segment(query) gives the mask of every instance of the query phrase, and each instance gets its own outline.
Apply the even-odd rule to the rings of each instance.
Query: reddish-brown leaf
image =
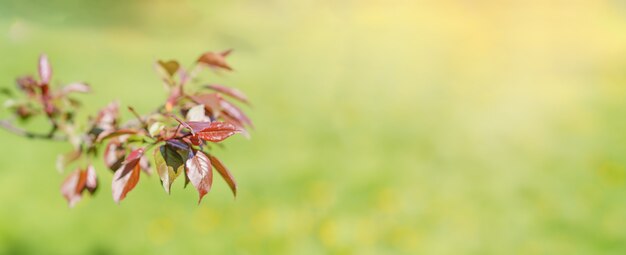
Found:
[[[219,94],[215,93],[212,93],[208,94],[203,94],[192,96],[191,97],[192,100],[199,104],[204,104],[208,109],[214,118],[217,118],[222,109],[221,110],[220,104],[220,100],[221,102],[222,98]]]
[[[236,197],[237,193],[237,185],[234,178],[230,172],[223,164],[219,159],[211,155],[209,155],[210,162],[217,171],[227,183],[231,190],[234,196]]]
[[[211,123],[200,130],[196,132],[196,136],[203,140],[207,141],[216,142],[220,142],[233,135],[237,133],[241,133],[241,130],[237,128],[237,127],[230,123],[224,122],[220,122],[216,121]]]
[[[144,152],[144,150],[143,148],[139,148],[132,151],[127,157],[125,163],[126,163],[139,159],[143,156]]]
[[[140,159],[143,154],[143,148],[131,152],[124,163],[115,173],[113,177],[112,186],[112,193],[114,201],[118,203],[125,198],[128,193],[134,188],[139,180],[140,174]]]
[[[104,153],[103,159],[105,164],[109,169],[114,170],[118,169],[122,164],[125,158],[125,150],[121,143],[116,139],[114,139],[109,142],[105,148]]]
[[[48,60],[47,55],[43,54],[40,56],[39,63],[39,73],[40,79],[42,84],[49,84],[50,79],[52,74],[52,70]]]
[[[89,165],[85,171],[86,175],[85,187],[89,192],[90,194],[94,194],[97,189],[98,184],[97,177],[95,170],[96,169],[92,166],[94,165]]]
[[[224,51],[226,52],[219,53],[211,52],[207,52],[203,54],[198,58],[197,62],[200,63],[205,64],[212,68],[218,69],[222,69],[231,71],[232,69],[227,63],[225,59],[226,56],[230,54],[231,51]]]
[[[206,154],[201,151],[197,151],[194,155],[187,160],[185,164],[186,171],[186,175],[189,179],[193,186],[197,189],[199,194],[199,198],[198,203],[202,200],[203,196],[207,194],[211,187],[212,183],[212,170],[211,165],[209,159]]]
[[[85,185],[86,175],[79,169],[77,169],[68,176],[63,183],[61,187],[61,192],[62,194],[68,202],[69,206],[71,207],[75,206],[77,202],[79,202],[82,198],[82,191]]]
[[[245,114],[241,109],[229,102],[225,100],[221,100],[220,103],[221,108],[222,108],[224,113],[229,115],[233,118],[251,127],[253,127],[252,121]]]
[[[224,86],[215,84],[213,85],[207,85],[206,87],[208,88],[216,91],[229,96],[238,100],[244,103],[249,104],[249,102],[247,96],[242,92],[237,89]]]

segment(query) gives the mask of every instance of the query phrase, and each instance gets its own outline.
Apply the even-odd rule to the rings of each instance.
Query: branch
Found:
[[[21,128],[15,126],[8,120],[0,120],[0,127],[1,127],[10,132],[18,135],[33,139],[53,140],[56,141],[66,141],[67,137],[63,136],[55,135],[57,129],[55,125],[50,132],[46,134],[34,133]]]

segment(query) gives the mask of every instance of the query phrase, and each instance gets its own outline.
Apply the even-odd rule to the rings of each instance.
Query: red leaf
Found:
[[[250,119],[245,115],[241,109],[225,100],[220,100],[220,105],[224,112],[229,115],[233,118],[238,120],[243,123],[251,127],[253,127],[253,125]]]
[[[212,171],[209,159],[206,154],[201,151],[197,151],[196,154],[188,159],[185,164],[186,170],[186,175],[189,179],[193,186],[197,189],[199,194],[199,198],[198,203],[202,200],[203,196],[207,194],[211,187],[212,183]]]
[[[139,159],[143,156],[144,152],[144,150],[143,148],[139,148],[139,149],[134,150],[130,153],[126,159],[125,163],[126,163]]]
[[[224,94],[236,99],[244,103],[249,104],[249,102],[247,96],[237,89],[224,86],[220,85],[207,85],[206,87],[208,88]]]
[[[121,143],[117,139],[113,139],[115,140],[110,141],[105,148],[104,153],[103,159],[105,164],[109,169],[114,170],[118,169],[122,164],[125,158],[125,150]]]
[[[236,197],[237,193],[237,185],[233,177],[230,172],[223,164],[219,159],[211,155],[209,155],[209,157],[210,161],[213,166],[227,183],[232,191],[234,196]]]
[[[203,140],[207,141],[216,142],[220,142],[233,135],[237,133],[241,133],[241,130],[237,128],[237,127],[230,123],[224,122],[219,122],[211,122],[210,124],[199,131],[196,132],[196,136]]]
[[[202,63],[207,65],[212,68],[219,69],[223,69],[231,71],[232,69],[226,62],[225,57],[230,54],[231,51],[225,51],[221,53],[209,52],[207,52],[200,56],[197,61],[198,63]]]
[[[123,165],[117,170],[113,176],[113,181],[111,185],[111,189],[113,194],[113,201],[119,204],[126,196],[131,190],[133,190],[139,181],[139,172],[141,171],[139,165],[139,160],[135,160]]]
[[[39,63],[39,73],[40,79],[42,84],[49,84],[50,79],[52,74],[52,70],[48,60],[47,55],[43,54],[40,56]]]
[[[86,174],[78,168],[68,176],[63,183],[61,187],[61,192],[62,194],[68,202],[69,206],[72,207],[78,202],[82,199],[82,190],[84,189],[86,178]]]
[[[114,201],[118,203],[126,197],[127,193],[131,191],[136,185],[139,180],[140,174],[140,158],[143,154],[143,149],[137,149],[130,153],[125,162],[115,173],[113,177],[112,186],[112,193]]]

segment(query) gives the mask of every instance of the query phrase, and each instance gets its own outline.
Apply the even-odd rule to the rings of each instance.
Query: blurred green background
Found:
[[[0,85],[13,88],[16,76],[36,72],[37,55],[46,52],[52,61],[55,82],[89,81],[95,93],[79,97],[86,102],[85,114],[95,111],[114,99],[147,113],[167,97],[152,65],[156,59],[176,59],[189,64],[203,51],[235,48],[229,62],[237,71],[223,75],[204,73],[202,80],[237,87],[247,93],[255,106],[246,109],[257,126],[250,141],[238,136],[226,142],[226,148],[215,152],[231,168],[240,185],[240,195],[234,200],[221,179],[198,207],[196,191],[176,182],[171,196],[164,193],[157,177],[142,176],[139,184],[118,207],[110,196],[111,174],[98,162],[102,188],[95,198],[86,198],[70,210],[58,190],[65,175],[54,170],[57,154],[70,150],[69,144],[27,140],[0,130],[0,254],[626,254],[626,2],[614,0],[560,1],[419,1],[383,0],[147,1],[98,0],[46,1],[0,0]]]

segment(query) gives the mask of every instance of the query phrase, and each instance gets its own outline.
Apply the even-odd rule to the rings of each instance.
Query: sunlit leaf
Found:
[[[203,140],[207,141],[216,142],[220,142],[233,135],[237,133],[241,133],[241,130],[232,124],[225,122],[219,122],[215,121],[217,122],[212,122],[207,126],[196,132],[196,136]]]
[[[135,187],[139,180],[140,176],[140,158],[143,154],[143,149],[138,149],[133,151],[128,155],[127,159],[124,163],[115,173],[113,177],[112,184],[112,193],[114,201],[118,203],[125,198],[128,193]]]
[[[165,191],[169,194],[171,189],[171,186],[175,179],[183,172],[184,168],[184,164],[182,156],[173,148],[167,144],[160,147],[159,150],[155,150],[155,154],[154,155],[157,172],[160,178]]]
[[[211,165],[209,159],[206,154],[201,151],[197,151],[194,155],[187,160],[185,164],[186,171],[186,175],[193,186],[197,189],[199,194],[199,198],[198,203],[202,200],[203,196],[206,195],[211,188],[212,184],[212,170]]]
[[[237,194],[237,185],[234,178],[230,172],[223,164],[219,159],[211,155],[209,155],[210,162],[217,171],[227,183],[235,197]]]

